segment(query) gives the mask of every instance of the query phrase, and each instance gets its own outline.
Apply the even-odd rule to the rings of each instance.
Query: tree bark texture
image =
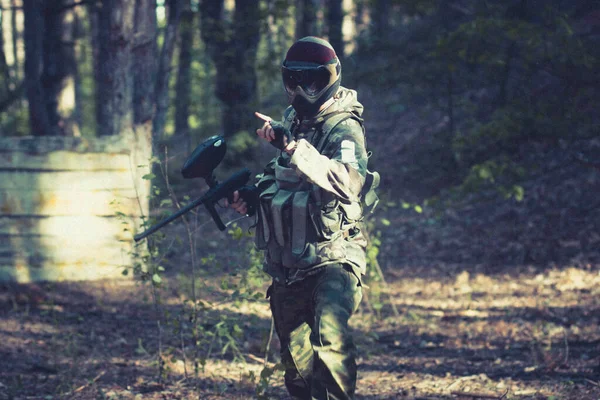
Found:
[[[168,22],[164,36],[163,45],[160,54],[158,68],[155,94],[156,98],[156,112],[153,124],[153,134],[155,139],[160,139],[163,137],[169,103],[169,85],[171,74],[171,66],[177,37],[178,27],[181,11],[181,4],[183,0],[168,0]]]
[[[193,38],[194,14],[191,8],[191,0],[184,0],[180,23],[178,72],[177,73],[175,105],[175,133],[185,138],[186,145],[188,153],[191,149],[191,144],[189,120],[191,99],[191,88],[192,84],[191,73],[193,42]]]
[[[156,98],[156,90],[157,58],[158,54],[157,41],[156,0],[135,0],[134,27],[134,41],[132,50],[133,58],[133,130],[134,134],[132,146],[135,150],[133,154],[136,165],[149,165],[143,168],[135,168],[137,182],[144,182],[143,176],[153,170],[149,164],[148,159],[152,156],[153,132],[153,122],[155,114]],[[147,199],[149,195],[147,184],[138,188],[138,195],[143,199]]]
[[[135,30],[133,48],[133,75],[134,87],[133,92],[134,124],[142,124],[149,121],[151,122],[154,116],[155,106],[155,87],[154,83],[156,78],[157,61],[157,41],[156,0],[137,0],[135,8],[134,26]]]
[[[10,69],[7,61],[6,54],[5,43],[6,39],[5,37],[6,21],[8,13],[5,10],[4,12],[5,4],[2,0],[0,0],[0,5],[3,9],[2,13],[0,13],[0,79],[2,79],[1,87],[3,92],[7,92],[10,91],[10,83],[11,79],[10,74]]]
[[[307,36],[317,36],[316,30],[317,20],[317,11],[318,7],[317,0],[298,0],[296,4],[296,9],[297,21],[295,35],[297,39]]]
[[[390,17],[391,6],[389,0],[374,0],[373,3],[371,12],[372,26],[372,36],[374,40],[381,42],[386,40],[388,36],[389,29]]]
[[[56,134],[71,134],[73,130],[75,107],[75,75],[77,67],[75,58],[73,29],[74,13],[72,9],[63,9],[67,0],[46,0],[44,11],[43,52],[43,70],[41,78],[49,123]]]
[[[98,80],[96,84],[97,102],[96,106],[98,135],[117,135],[123,133],[122,130],[131,126],[133,118],[132,114],[132,77],[130,72],[132,60],[133,27],[135,8],[135,2],[130,0],[103,0],[98,11],[98,55],[100,61],[98,65]]]
[[[2,79],[2,92],[4,95],[10,91],[10,82],[11,80],[10,75],[10,71],[7,63],[5,51],[4,38],[4,29],[5,15],[3,11],[0,15],[0,79]]]
[[[11,25],[12,33],[11,37],[12,43],[13,59],[14,61],[12,66],[13,70],[14,77],[17,81],[21,76],[19,63],[17,46],[19,38],[19,35],[17,23],[17,15],[18,11],[16,3],[16,0],[11,0],[11,5],[12,9],[11,16]]]
[[[228,137],[247,129],[254,123],[253,109],[256,105],[257,89],[257,80],[255,68],[256,55],[260,34],[260,9],[256,6],[256,2],[248,0],[237,0],[235,4],[235,10],[232,23],[227,23],[223,18],[223,0],[215,1],[203,0],[201,4],[201,30],[203,39],[214,63],[216,68],[216,82],[215,95],[224,105],[222,113],[222,126],[224,136]]]
[[[73,131],[73,136],[80,136],[83,125],[84,91],[84,87],[80,70],[80,65],[87,62],[85,49],[87,44],[86,36],[89,32],[84,27],[83,21],[86,15],[86,9],[81,7],[77,7],[73,9],[73,15],[72,34],[74,42],[73,46],[75,63],[74,78],[74,89],[75,107],[73,115],[74,127],[77,129]]]
[[[37,136],[51,135],[54,133],[51,125],[46,106],[44,89],[41,81],[43,65],[43,45],[44,33],[43,0],[30,0],[24,2],[23,9],[25,16],[24,32],[25,48],[25,74],[27,99],[29,104],[29,122],[31,134]]]
[[[344,45],[342,29],[344,16],[342,4],[342,0],[328,0],[327,14],[328,38],[336,53],[340,59],[344,59]]]
[[[92,68],[94,87],[94,107],[96,111],[96,117],[94,120],[93,130],[97,135],[99,130],[97,127],[98,123],[97,118],[99,113],[97,105],[100,99],[99,91],[95,89],[98,85],[100,81],[100,70],[99,47],[99,10],[96,4],[91,4],[89,2],[86,8],[89,22],[89,31],[92,60]]]

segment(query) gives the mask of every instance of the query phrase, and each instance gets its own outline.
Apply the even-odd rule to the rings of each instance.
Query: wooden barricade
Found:
[[[123,268],[131,265],[132,238],[140,222],[140,217],[148,214],[149,181],[141,178],[150,170],[147,166],[151,151],[150,139],[138,140],[132,135],[86,139],[79,137],[0,137],[0,281],[30,282],[35,281],[90,280],[122,276]]]

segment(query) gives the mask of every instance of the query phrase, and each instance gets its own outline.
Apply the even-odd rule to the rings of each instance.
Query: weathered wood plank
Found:
[[[127,154],[131,152],[132,145],[134,141],[130,135],[115,135],[95,138],[73,137],[49,136],[2,137],[0,137],[0,152],[23,152],[33,154],[39,154],[48,153],[56,151],[68,151],[86,153],[94,152],[107,153],[122,153]]]
[[[95,245],[79,246],[71,244],[68,240],[46,240],[49,238],[27,238],[19,237],[11,239],[9,243],[0,243],[0,266],[26,267],[32,269],[51,265],[58,269],[68,266],[78,266],[83,271],[91,265],[131,265],[131,242],[110,242],[96,243]]]
[[[38,217],[30,216],[16,217],[0,216],[0,241],[8,240],[8,236],[25,236],[70,237],[73,243],[86,243],[90,241],[131,240],[133,235],[134,224],[139,224],[139,219],[128,219],[122,220],[112,217],[81,215],[79,216],[66,216]]]
[[[59,170],[82,171],[104,171],[109,170],[128,171],[132,168],[137,168],[130,159],[129,154],[109,153],[79,153],[68,151],[58,151],[50,153],[36,154],[21,152],[0,152],[0,170],[5,170],[9,171],[16,170]]]
[[[20,282],[70,280],[85,280],[120,277],[124,266],[131,266],[131,257],[133,224],[139,224],[139,214],[147,215],[150,184],[141,177],[149,172],[148,160],[151,156],[151,137],[129,132],[122,135],[90,139],[69,137],[0,137],[0,281],[9,280]],[[115,216],[118,211],[131,216],[124,222]]]
[[[0,256],[23,256],[33,260],[40,259],[47,259],[61,262],[69,257],[91,261],[97,258],[104,259],[109,259],[120,258],[125,254],[131,251],[132,247],[131,242],[106,239],[97,241],[91,243],[86,239],[73,238],[68,236],[56,236],[52,237],[42,236],[9,236],[0,241]],[[83,242],[89,244],[88,246],[79,245]]]
[[[23,264],[16,265],[8,264],[2,264],[0,261],[0,281],[9,281],[21,283],[27,283],[43,281],[76,281],[123,278],[123,267],[119,265],[112,265],[99,262],[88,264],[84,267],[71,264],[58,266],[51,262],[44,262],[39,266],[33,268]]]
[[[0,281],[7,280],[20,282],[68,280],[88,280],[120,277],[123,268],[131,266],[133,245],[131,240],[117,240],[99,237],[93,232],[87,232],[81,227],[76,227],[80,230],[71,235],[57,236],[11,235],[0,235]],[[61,218],[47,218],[48,222]],[[28,228],[34,230],[33,225]]]
[[[0,188],[0,215],[26,215],[49,216],[88,215],[93,216],[113,216],[118,212],[133,216],[140,215],[140,204],[133,189],[105,191],[56,190],[52,189],[44,190],[25,190],[21,189],[13,190]]]
[[[104,190],[127,189],[134,187],[134,176],[128,171],[98,171],[94,172],[78,171],[42,172],[12,172],[0,171],[0,189],[17,190],[40,190],[85,191]]]

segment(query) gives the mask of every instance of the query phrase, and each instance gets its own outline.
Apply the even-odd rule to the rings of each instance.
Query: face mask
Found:
[[[320,107],[328,100],[333,97],[340,87],[341,75],[327,90],[322,93],[318,99],[313,99],[309,100],[302,89],[299,86],[293,94],[288,93],[288,99],[290,104],[300,117],[310,118],[318,114]]]

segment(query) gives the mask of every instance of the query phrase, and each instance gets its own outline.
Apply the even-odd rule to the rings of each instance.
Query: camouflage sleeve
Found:
[[[290,160],[290,165],[302,176],[312,183],[333,194],[344,202],[357,201],[364,182],[368,161],[362,128],[358,122],[351,119],[347,119],[336,126],[330,134],[330,138],[322,153],[318,152],[314,146],[304,139],[299,140],[297,147]]]

